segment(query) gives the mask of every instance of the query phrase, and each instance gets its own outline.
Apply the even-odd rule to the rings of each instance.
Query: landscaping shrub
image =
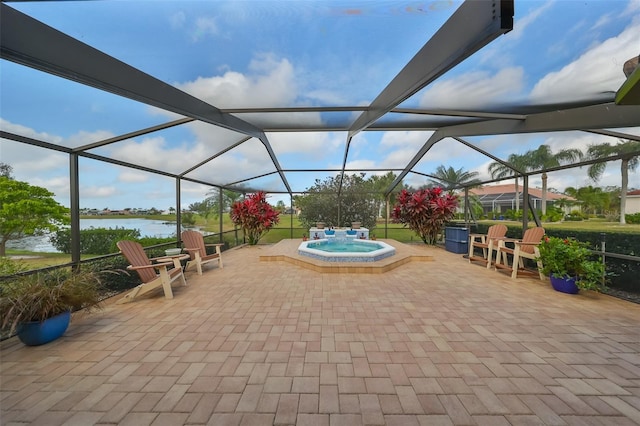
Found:
[[[542,221],[545,222],[558,222],[562,220],[564,215],[562,210],[559,208],[551,206],[548,206],[546,214],[540,216]]]
[[[195,213],[184,211],[181,214],[181,221],[184,226],[191,226],[195,225],[196,221]]]
[[[404,189],[398,194],[396,203],[392,209],[391,218],[394,223],[401,223],[416,233],[422,240],[426,244],[436,244],[439,233],[447,222],[453,218],[458,204],[457,198],[448,193],[443,192],[442,188],[437,187],[435,188],[425,188],[412,193]]]
[[[148,247],[158,245],[169,243],[176,243],[177,238],[173,236],[171,237],[143,237],[135,240],[138,242],[144,247]],[[170,247],[165,247],[168,248]]]
[[[625,219],[626,223],[631,224],[640,224],[640,211],[639,213],[631,214],[627,214],[625,215]]]
[[[17,273],[25,271],[28,269],[27,265],[23,262],[19,260],[14,260],[10,258],[6,257],[0,257],[0,276],[8,276],[13,275]]]
[[[619,213],[615,212],[611,212],[604,215],[603,214],[605,221],[610,222],[618,222],[620,217]]]
[[[583,214],[578,210],[572,210],[571,213],[570,213],[565,216],[565,220],[568,221],[582,221],[584,218]]]
[[[138,273],[126,271],[129,262],[122,256],[114,256],[90,261],[82,264],[82,268],[87,268],[92,271],[96,272],[109,271],[103,275],[103,286],[105,293],[105,298],[118,293],[135,287],[141,283]]]
[[[124,240],[138,240],[140,237],[140,231],[136,229],[128,229],[115,227],[115,229],[111,228],[91,228],[80,231],[80,254],[90,254],[99,255],[119,252],[116,246],[117,241]],[[67,228],[56,231],[50,238],[50,241],[58,251],[65,253],[71,253],[71,230]]]
[[[247,195],[244,200],[235,202],[231,207],[231,219],[234,224],[242,228],[248,239],[248,242],[251,246],[257,244],[260,238],[267,233],[274,226],[279,223],[279,212],[267,203],[265,193],[260,191],[256,193]]]

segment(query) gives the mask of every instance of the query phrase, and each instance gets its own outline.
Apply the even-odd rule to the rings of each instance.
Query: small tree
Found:
[[[189,210],[196,213],[204,219],[205,225],[207,224],[207,219],[210,214],[214,211],[213,198],[208,198],[200,202],[196,202],[189,205]],[[183,224],[184,222],[184,212],[183,214]]]
[[[346,174],[342,176],[328,177],[323,181],[316,179],[314,185],[306,190],[304,195],[294,197],[295,204],[301,211],[299,219],[303,226],[308,228],[313,226],[320,221],[330,226],[349,226],[351,222],[361,222],[362,226],[371,229],[375,227],[379,209],[376,197],[372,192],[373,187],[371,181],[364,178],[364,174]]]
[[[6,242],[30,235],[41,235],[46,232],[53,232],[61,225],[69,222],[68,215],[68,209],[55,201],[51,192],[44,188],[30,185],[25,182],[17,181],[4,176],[0,176],[0,256],[6,256]]]
[[[0,162],[0,176],[3,176],[12,179],[12,175],[13,167],[8,164]]]
[[[195,216],[193,212],[189,211],[185,211],[183,210],[181,214],[181,219],[182,225],[187,226],[194,226],[196,222]]]
[[[442,228],[446,221],[450,220],[454,215],[458,204],[456,196],[443,192],[442,188],[437,187],[431,189],[427,188],[411,193],[404,189],[400,193],[397,198],[397,204],[393,207],[392,218],[393,222],[397,223],[401,223],[415,232],[423,241],[426,244],[435,245],[438,233]]]
[[[259,239],[271,229],[275,224],[279,223],[279,212],[266,202],[266,197],[264,192],[256,192],[258,193],[248,195],[243,201],[239,201],[234,203],[231,208],[231,219],[235,225],[240,226],[248,238],[250,246],[258,243]]]

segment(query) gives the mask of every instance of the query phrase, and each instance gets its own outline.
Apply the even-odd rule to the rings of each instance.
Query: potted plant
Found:
[[[604,264],[597,260],[592,260],[592,255],[588,244],[572,238],[562,238],[545,236],[539,246],[540,258],[542,265],[542,272],[549,277],[552,285],[556,290],[573,294],[577,293],[580,289],[587,290],[600,290],[604,285],[606,273]]]
[[[81,270],[74,272],[58,269],[54,271],[20,276],[14,279],[0,283],[0,315],[2,319],[2,331],[10,335],[16,332],[21,341],[27,345],[34,346],[50,342],[63,335],[69,324],[72,311],[83,309],[89,311],[100,307],[100,288],[101,282],[97,273],[89,270]]]

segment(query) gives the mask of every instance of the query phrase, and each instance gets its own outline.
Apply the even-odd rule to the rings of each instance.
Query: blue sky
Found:
[[[103,1],[99,2],[27,2],[8,5],[206,101],[219,108],[365,105],[370,103],[461,3],[457,1],[396,2],[349,1],[217,2],[193,1]],[[491,43],[400,105],[412,108],[447,108],[474,109],[588,99],[617,90],[625,78],[621,68],[624,61],[640,53],[640,0],[568,1],[516,1],[514,30]],[[175,119],[177,115],[2,60],[0,64],[0,127],[4,130],[70,147],[76,147]],[[192,123],[97,149],[92,152],[180,173],[241,139],[237,133],[202,123]],[[174,205],[174,180],[81,158],[81,206],[95,208],[154,207],[164,209]],[[283,168],[340,168],[344,152],[347,132],[318,132],[310,133],[266,133]],[[68,205],[68,156],[0,139],[0,161],[13,165],[15,178],[50,189],[62,204]],[[352,143],[347,166],[353,168],[403,168],[432,133],[426,132],[360,132]],[[262,145],[251,140],[190,174],[196,178],[228,183],[275,170]],[[592,143],[614,142],[618,139],[580,132],[466,138],[501,158],[549,143],[553,150],[585,147]],[[488,179],[487,165],[493,161],[447,138],[436,145],[415,169],[428,174],[441,164],[476,171]],[[583,168],[550,174],[550,188],[592,185]],[[341,122],[352,119],[347,113],[281,114],[281,118],[312,123]],[[327,173],[287,173],[294,191],[302,191]],[[184,182],[182,189],[183,207],[206,196],[207,186]],[[610,164],[598,185],[620,185],[619,162]],[[270,175],[253,183],[274,190],[284,190],[278,175]],[[424,178],[410,173],[405,182],[416,186],[425,182]],[[630,187],[640,187],[640,169],[630,175]],[[616,130],[640,136],[640,127]],[[540,185],[540,178],[534,175],[529,184]],[[288,197],[272,196],[271,201],[283,199],[288,203]]]

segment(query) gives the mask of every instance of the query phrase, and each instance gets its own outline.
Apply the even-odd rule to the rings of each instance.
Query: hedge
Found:
[[[137,229],[128,229],[116,227],[117,228],[93,228],[85,229],[80,231],[80,254],[86,254],[103,255],[118,252],[116,245],[117,241],[124,240],[138,240],[141,232]],[[71,230],[68,228],[57,230],[50,238],[51,242],[57,250],[63,253],[71,253]]]

